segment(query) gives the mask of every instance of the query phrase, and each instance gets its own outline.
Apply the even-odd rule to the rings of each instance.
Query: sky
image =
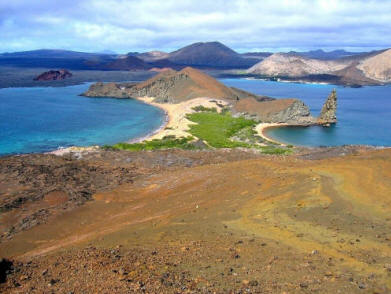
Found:
[[[348,0],[219,0],[208,1],[203,0],[42,0],[0,0],[0,52],[24,51],[44,48],[49,49],[62,49],[91,52],[110,50],[118,53],[135,52],[154,50],[172,51],[195,42],[219,41],[239,52],[256,51],[280,51],[324,49],[328,51],[339,48],[355,51],[366,51],[391,47],[391,0],[378,0],[374,1]]]

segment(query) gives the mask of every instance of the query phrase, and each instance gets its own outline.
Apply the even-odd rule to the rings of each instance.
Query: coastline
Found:
[[[284,146],[288,145],[287,144],[276,140],[266,135],[265,132],[267,129],[274,128],[290,126],[292,126],[291,124],[283,123],[259,123],[255,128],[259,136],[266,140],[270,142]]]
[[[149,139],[150,139],[156,135],[157,135],[163,131],[167,126],[170,121],[170,117],[168,111],[160,105],[153,105],[153,102],[150,103],[142,100],[141,99],[133,98],[135,99],[146,104],[156,107],[160,109],[164,112],[164,119],[161,125],[156,130],[152,131],[147,134],[143,136],[134,138],[127,141],[126,142],[131,144],[134,143],[140,143]]]
[[[138,98],[133,98],[142,102],[159,108],[163,110],[165,114],[165,120],[159,129],[156,130],[145,136],[130,140],[129,143],[139,143],[145,141],[156,139],[161,139],[166,136],[184,137],[193,136],[188,131],[190,125],[195,124],[186,118],[187,114],[195,112],[194,107],[201,106],[209,108],[215,107],[219,113],[222,108],[220,105],[226,106],[230,103],[222,99],[216,99],[204,97],[196,98],[176,104],[154,102],[155,97],[140,97]]]
[[[196,98],[176,104],[162,103],[154,102],[155,97],[139,97],[137,98],[131,98],[161,109],[165,112],[165,119],[161,126],[157,129],[144,136],[139,137],[125,141],[128,143],[139,143],[155,139],[161,139],[166,136],[171,136],[182,137],[193,136],[188,132],[190,124],[196,124],[190,121],[186,118],[187,114],[195,112],[194,107],[199,106],[203,106],[209,108],[215,107],[219,113],[222,108],[230,103],[222,99],[216,99],[204,97],[200,98]],[[85,147],[75,146],[64,148],[60,148],[52,151],[46,152],[46,154],[63,155],[71,152],[80,154],[83,152],[93,152],[98,150],[100,146],[87,146]]]

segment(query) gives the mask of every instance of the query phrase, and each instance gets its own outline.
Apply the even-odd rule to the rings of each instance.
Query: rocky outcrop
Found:
[[[34,81],[46,81],[61,80],[72,77],[72,72],[71,74],[68,70],[62,69],[60,70],[51,70],[43,73],[34,78]]]
[[[96,83],[91,85],[89,89],[84,94],[83,92],[82,96],[91,97],[105,97],[124,98],[129,98],[127,94],[124,90],[124,88],[122,88],[117,84],[112,82],[110,83],[106,83],[98,82]]]
[[[162,72],[148,80],[137,84],[131,83],[123,83],[119,84],[111,83],[107,84],[99,83],[92,85],[88,91],[82,95],[92,97],[113,97],[118,98],[147,97],[154,97],[156,102],[165,103],[177,103],[189,100],[195,98],[204,97],[220,99],[224,99],[236,101],[248,97],[259,98],[259,97],[245,91],[227,87],[212,77],[200,71],[190,67],[186,67],[180,71],[171,70],[169,69]]]
[[[318,122],[321,124],[326,124],[336,123],[337,121],[336,115],[337,105],[337,96],[335,88],[328,97],[321,110],[320,116],[318,118]]]
[[[255,119],[256,121],[264,123],[283,123],[293,125],[314,125],[318,124],[326,126],[337,122],[336,114],[337,104],[337,97],[336,92],[334,89],[327,99],[323,106],[319,117],[317,118],[312,116],[308,107],[305,103],[298,99],[278,99],[270,101],[260,101],[253,98],[242,99],[235,104],[232,109],[234,114],[239,115],[243,115],[249,118]]]
[[[270,101],[258,101],[252,97],[238,101],[233,107],[233,112],[237,115],[243,115],[249,118],[255,119],[256,121],[266,123],[278,123],[301,124],[305,125],[314,123],[315,119],[311,116],[309,108],[301,100],[295,99],[278,99]]]

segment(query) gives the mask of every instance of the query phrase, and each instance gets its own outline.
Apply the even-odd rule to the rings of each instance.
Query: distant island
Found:
[[[72,72],[71,74],[68,70],[62,69],[60,70],[51,70],[43,73],[34,78],[34,81],[48,81],[61,80],[72,77]]]
[[[378,85],[391,83],[391,49],[387,49],[369,52],[349,52],[342,50],[327,52],[320,50],[304,52],[274,53],[268,52],[254,52],[238,53],[222,43],[217,42],[197,42],[171,52],[165,52],[156,50],[145,52],[130,52],[126,54],[100,53],[90,53],[61,50],[48,50],[48,49],[0,54],[0,67],[7,71],[12,69],[25,68],[33,69],[44,68],[50,69],[57,68],[66,68],[74,72],[83,71],[77,78],[81,81],[91,81],[91,76],[96,77],[96,71],[114,81],[122,81],[115,72],[124,71],[132,73],[149,72],[147,71],[158,72],[162,69],[170,68],[178,71],[189,66],[211,73],[216,77],[251,77],[263,79],[326,83],[356,87],[367,85]],[[7,80],[2,82],[7,84]]]

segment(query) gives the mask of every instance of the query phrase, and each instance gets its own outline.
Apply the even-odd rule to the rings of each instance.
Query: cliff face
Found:
[[[321,124],[325,124],[336,123],[337,121],[336,115],[337,105],[337,96],[335,88],[330,94],[328,97],[321,110],[320,117],[319,115],[318,122]]]
[[[72,75],[68,70],[62,69],[60,70],[51,70],[43,73],[34,78],[34,81],[44,81],[61,80],[72,77]]]
[[[279,123],[302,124],[312,124],[316,120],[311,115],[308,107],[301,101],[297,99],[278,99],[270,101],[258,101],[253,98],[248,98],[241,100],[233,106],[233,112],[239,115],[244,115],[260,122],[269,123]]]
[[[239,115],[244,115],[264,123],[285,123],[295,125],[311,125],[320,124],[326,126],[337,122],[336,114],[337,106],[337,98],[336,91],[333,90],[323,105],[320,115],[318,118],[312,116],[308,107],[300,99],[278,99],[270,101],[257,101],[256,99],[252,98],[243,99],[237,102],[233,107],[233,112]]]

